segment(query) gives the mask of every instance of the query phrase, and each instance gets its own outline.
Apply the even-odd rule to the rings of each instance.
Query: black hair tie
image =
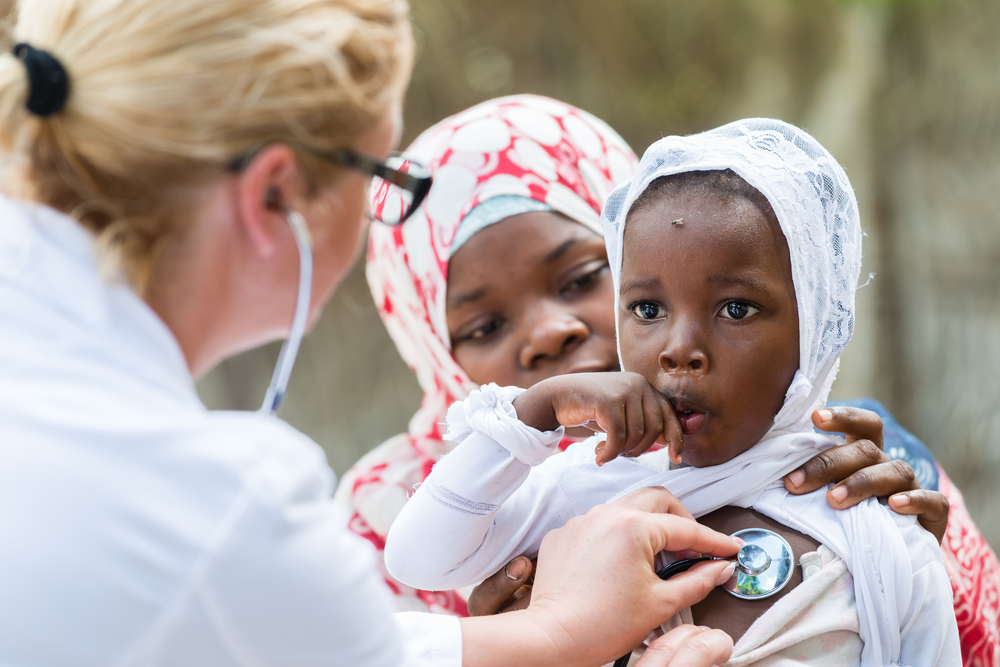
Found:
[[[26,105],[27,109],[36,116],[45,117],[57,113],[63,109],[69,93],[69,79],[66,71],[60,62],[52,55],[46,51],[37,49],[26,43],[17,43],[13,50],[14,55],[22,61],[26,69],[29,82],[29,94]]]

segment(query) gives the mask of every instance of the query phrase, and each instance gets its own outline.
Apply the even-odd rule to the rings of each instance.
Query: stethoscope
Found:
[[[313,261],[311,236],[305,218],[295,210],[288,210],[285,215],[296,243],[300,260],[299,280],[296,306],[291,329],[281,348],[274,372],[259,413],[266,416],[275,415],[285,396],[288,382],[307,324],[311,295]]]
[[[731,536],[741,538],[744,543],[735,557],[736,568],[732,577],[722,585],[732,596],[749,600],[766,598],[779,592],[790,582],[793,573],[794,557],[793,552],[787,541],[775,532],[760,528],[751,528],[738,531]],[[659,569],[656,574],[664,580],[688,570],[699,563],[714,560],[727,560],[706,556],[680,560],[669,564]],[[631,651],[614,662],[614,667],[626,667],[631,656]]]

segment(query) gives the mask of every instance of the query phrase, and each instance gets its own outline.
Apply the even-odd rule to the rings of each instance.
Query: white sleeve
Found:
[[[545,534],[655,472],[627,459],[617,459],[599,468],[594,461],[595,438],[573,446],[565,453],[549,458],[562,436],[562,430],[542,433],[518,421],[511,402],[522,390],[487,385],[448,411],[449,435],[461,444],[436,464],[432,472],[408,502],[390,529],[384,554],[386,567],[393,577],[410,586],[425,590],[446,590],[474,584],[500,570],[514,555],[535,555]]]
[[[374,548],[346,529],[346,515],[332,505],[332,474],[321,459],[307,460],[289,444],[273,456],[263,457],[217,532],[214,547],[202,560],[190,585],[145,643],[149,654],[126,664],[157,664],[163,667],[181,667],[194,664],[323,667],[342,665],[373,667],[398,667],[404,663],[404,649],[391,613],[391,594],[377,570]]]
[[[894,516],[896,522],[900,527],[907,549],[915,563],[923,562],[922,566],[914,570],[911,601],[906,615],[902,620],[900,630],[900,657],[899,664],[908,667],[960,667],[962,663],[961,649],[955,613],[952,587],[941,559],[940,548],[933,536],[913,521],[906,522]]]
[[[462,639],[459,618],[454,616],[419,612],[396,612],[393,616],[403,642],[406,667],[461,667],[462,659]]]

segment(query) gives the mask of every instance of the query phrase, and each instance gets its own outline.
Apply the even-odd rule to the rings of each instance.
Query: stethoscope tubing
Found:
[[[311,295],[313,265],[312,242],[311,235],[304,217],[296,211],[288,210],[286,217],[296,243],[300,259],[299,278],[296,306],[290,331],[288,336],[282,345],[276,365],[261,408],[258,413],[268,416],[275,415],[285,397],[287,386],[307,324]]]

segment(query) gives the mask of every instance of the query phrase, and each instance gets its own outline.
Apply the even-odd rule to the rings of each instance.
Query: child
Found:
[[[729,505],[753,509],[814,538],[839,558],[853,577],[854,599],[837,598],[842,608],[856,604],[862,664],[960,664],[960,657],[951,594],[936,543],[910,519],[894,515],[872,500],[839,514],[826,505],[823,491],[795,497],[785,491],[780,478],[835,441],[812,431],[808,416],[825,403],[841,354],[853,331],[854,295],[860,264],[860,231],[856,202],[844,172],[812,136],[779,121],[747,120],[690,138],[669,137],[653,145],[642,158],[637,176],[612,192],[604,212],[605,234],[614,278],[622,368],[636,373],[563,376],[538,383],[527,391],[488,385],[449,411],[450,437],[462,444],[440,462],[404,509],[389,534],[385,565],[401,581],[427,589],[466,585],[495,572],[514,555],[536,551],[545,533],[597,505],[644,486],[664,485],[697,517]],[[610,435],[571,446],[564,455],[548,459],[565,426],[594,420]],[[642,454],[657,439],[669,441],[669,458],[692,466],[674,470],[662,451],[634,459],[615,457]],[[807,655],[807,662],[842,660],[851,647],[833,655]],[[819,644],[801,644],[825,652]]]

